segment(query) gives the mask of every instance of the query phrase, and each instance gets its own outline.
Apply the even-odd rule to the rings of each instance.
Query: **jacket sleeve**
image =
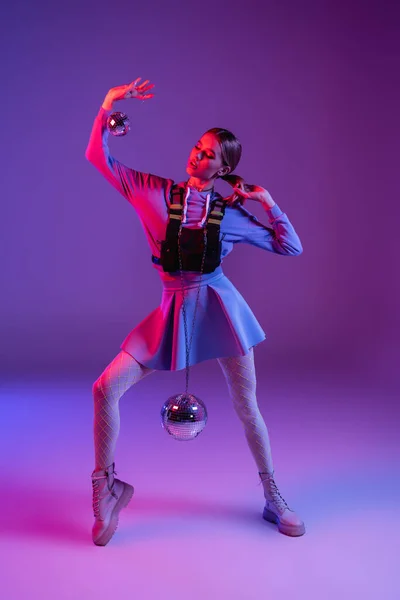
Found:
[[[167,180],[152,174],[136,171],[120,162],[109,153],[108,142],[109,132],[106,125],[108,116],[113,112],[101,107],[94,121],[85,155],[86,159],[97,168],[100,172],[115,189],[119,192],[134,206],[146,195],[165,189]]]
[[[264,225],[253,215],[242,206],[238,207],[241,213],[247,216],[247,223],[243,229],[242,242],[253,245],[265,250],[278,254],[295,256],[301,254],[303,250],[301,242],[293,226],[285,214],[276,203],[273,207],[266,210],[270,226]]]

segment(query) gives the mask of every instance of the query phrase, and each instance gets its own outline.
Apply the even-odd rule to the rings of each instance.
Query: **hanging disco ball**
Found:
[[[127,134],[130,129],[130,124],[129,117],[125,113],[119,112],[114,112],[108,116],[107,121],[107,128],[110,133],[115,136],[122,136]]]
[[[183,393],[169,397],[161,409],[161,424],[172,437],[179,441],[185,441],[193,439],[199,435],[204,428],[206,424],[208,416],[205,404],[198,398],[192,394],[188,393]]]

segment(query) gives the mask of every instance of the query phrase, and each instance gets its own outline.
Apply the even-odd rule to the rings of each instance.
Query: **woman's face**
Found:
[[[221,153],[221,148],[217,138],[213,133],[207,133],[202,136],[198,142],[193,148],[190,153],[186,168],[187,173],[191,176],[204,180],[209,180],[224,166],[223,163]],[[225,167],[227,173],[230,169]]]

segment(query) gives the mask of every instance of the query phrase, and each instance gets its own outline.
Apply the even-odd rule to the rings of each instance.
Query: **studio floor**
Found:
[[[160,408],[168,396],[184,391],[185,373],[156,372],[128,390],[120,402],[121,426],[115,457],[117,476],[133,485],[136,491],[128,507],[121,512],[118,529],[106,547],[96,547],[91,540],[92,521],[93,415],[91,388],[94,378],[62,380],[53,377],[22,381],[10,379],[1,385],[2,492],[0,496],[2,596],[5,600],[81,600],[106,598],[256,600],[335,599],[394,600],[400,597],[399,557],[400,517],[398,410],[395,398],[382,398],[382,391],[357,385],[349,378],[322,376],[318,378],[270,376],[260,369],[257,381],[258,402],[270,434],[276,482],[287,503],[305,520],[306,534],[295,539],[279,533],[276,526],[261,519],[264,500],[255,465],[239,421],[230,402],[225,382],[215,362],[192,368],[189,389],[206,403],[209,421],[199,437],[189,442],[177,442],[160,426]],[[394,407],[392,411],[378,409],[381,404]]]

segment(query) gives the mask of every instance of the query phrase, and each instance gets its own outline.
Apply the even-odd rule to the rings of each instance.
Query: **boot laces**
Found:
[[[106,468],[105,475],[97,476],[92,476],[93,501],[92,502],[93,514],[97,519],[100,515],[100,506],[99,508],[100,500],[100,490],[98,480],[108,478],[108,472]],[[119,499],[114,489],[115,477],[111,488],[112,489],[108,488],[114,498]],[[118,473],[114,470],[113,473],[115,475]]]
[[[263,475],[267,475],[266,479],[261,479],[258,485],[259,485],[265,481],[268,481],[268,487],[269,487],[268,491],[270,492],[273,502],[280,508],[284,510],[287,509],[291,510],[286,502],[280,493],[276,484],[273,477],[273,472],[272,474],[268,473],[263,473],[259,472],[260,478],[262,474]]]

